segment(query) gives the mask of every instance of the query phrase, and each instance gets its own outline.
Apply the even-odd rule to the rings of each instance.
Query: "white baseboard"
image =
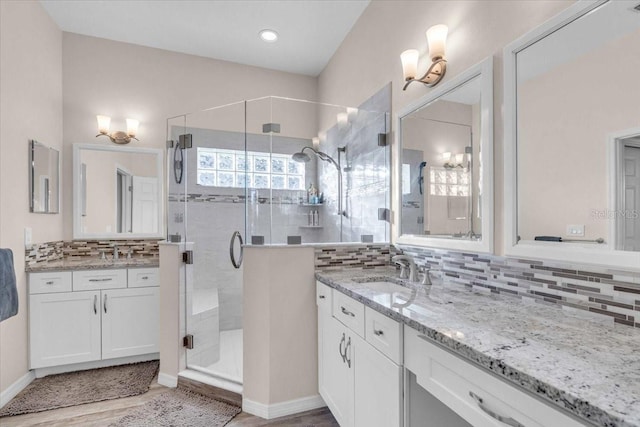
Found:
[[[102,360],[65,365],[61,365],[35,369],[35,375],[37,379],[45,376],[63,373],[94,369],[112,366],[143,362],[153,360],[159,360],[159,353],[149,353],[149,354]]]
[[[159,373],[158,378],[158,384],[171,388],[176,388],[178,383],[178,378],[167,374],[161,373]]]
[[[5,390],[0,393],[0,408],[2,408],[35,379],[35,373],[32,371],[28,371],[28,372],[11,385]]]
[[[271,404],[264,404],[247,399],[243,399],[242,408],[244,412],[266,419],[272,419],[303,412],[327,406],[320,395],[315,395],[293,400]]]

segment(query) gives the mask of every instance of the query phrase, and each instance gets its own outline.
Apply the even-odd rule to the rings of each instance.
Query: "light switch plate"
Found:
[[[567,236],[574,237],[583,237],[585,234],[585,225],[567,225],[566,234]]]
[[[25,248],[30,248],[31,244],[32,246],[33,239],[32,232],[32,228],[28,227],[25,227],[24,232],[24,238]]]

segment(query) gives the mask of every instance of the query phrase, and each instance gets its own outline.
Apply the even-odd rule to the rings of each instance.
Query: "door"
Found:
[[[634,251],[640,251],[640,145],[628,145],[624,144],[623,164],[624,194],[623,211],[624,233],[623,231],[624,245],[623,250]]]
[[[71,292],[31,295],[29,299],[30,321],[29,325],[30,349],[30,369],[100,360],[101,356],[100,321],[100,291],[87,291],[85,292]]]
[[[159,287],[136,288],[118,289],[103,291],[100,307],[102,314],[102,358],[104,359],[154,353],[159,351]]]
[[[132,233],[155,233],[159,229],[158,224],[158,211],[159,207],[158,192],[158,182],[157,178],[134,176],[132,178]]]
[[[343,427],[349,427],[354,425],[354,378],[355,360],[354,341],[349,330],[328,313],[322,317],[322,335],[321,339],[322,355],[322,368],[320,372],[322,376],[320,394],[338,422]]]
[[[402,423],[402,369],[396,364],[372,346],[354,334],[353,339],[357,342],[358,354],[358,362],[355,366],[355,399],[354,403],[355,423],[356,427],[400,427]]]
[[[245,103],[241,102],[171,119],[168,123],[168,139],[174,142],[168,153],[170,177],[169,181],[168,230],[172,239],[193,243],[192,263],[185,270],[185,314],[186,334],[192,337],[191,344],[186,350],[187,368],[197,370],[237,384],[242,384],[242,283],[243,279],[240,241],[245,232],[247,170],[249,166],[246,155],[245,126]]]

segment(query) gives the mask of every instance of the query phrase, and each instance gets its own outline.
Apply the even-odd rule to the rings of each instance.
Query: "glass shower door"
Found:
[[[193,245],[192,267],[185,278],[186,290],[185,324],[187,334],[192,336],[192,348],[187,348],[187,368],[199,371],[236,384],[242,384],[242,260],[240,240],[245,236],[246,166],[245,121],[245,102],[240,102],[179,117],[169,121],[168,138],[174,142],[169,165],[169,234]]]

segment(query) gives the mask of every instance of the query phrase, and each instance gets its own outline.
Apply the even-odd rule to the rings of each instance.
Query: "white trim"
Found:
[[[315,395],[293,400],[271,404],[265,404],[253,401],[243,398],[242,405],[242,411],[266,419],[272,419],[295,414],[315,409],[321,408],[327,406],[320,395]]]
[[[397,190],[401,187],[397,171],[401,169],[402,135],[401,120],[415,110],[433,102],[474,78],[479,77],[481,90],[480,118],[481,126],[480,132],[481,150],[482,178],[483,186],[481,216],[481,231],[482,239],[477,241],[437,238],[419,235],[401,235],[402,196],[398,195],[395,206],[398,219],[395,223],[395,229],[396,243],[417,246],[492,253],[494,246],[494,201],[493,132],[494,121],[493,106],[493,57],[488,57],[481,62],[471,67],[451,80],[439,86],[425,96],[403,108],[397,115],[397,154],[394,160],[394,165]]]
[[[149,353],[149,354],[116,358],[79,363],[40,368],[34,369],[35,377],[38,378],[45,377],[45,376],[63,373],[113,366],[136,363],[154,360],[159,360],[159,353]]]
[[[176,388],[178,384],[178,378],[161,372],[158,375],[158,384],[171,388]]]
[[[111,145],[89,144],[73,144],[73,239],[130,239],[161,238],[165,238],[164,215],[165,203],[158,203],[158,225],[159,229],[157,233],[84,233],[82,230],[82,209],[81,196],[82,190],[80,185],[76,184],[80,182],[81,170],[80,149],[86,150],[151,154],[156,156],[156,167],[158,183],[158,200],[162,202],[164,192],[161,183],[165,183],[163,162],[164,154],[162,149],[137,147],[126,147]]]
[[[579,0],[565,10],[536,28],[517,39],[505,47],[503,52],[504,64],[504,197],[504,255],[510,256],[598,265],[636,270],[640,269],[640,252],[616,251],[611,244],[612,235],[605,236],[606,244],[561,243],[561,247],[556,243],[517,240],[517,217],[518,213],[517,198],[517,153],[516,142],[517,138],[516,55],[525,48],[592,10],[609,0]],[[608,162],[610,168],[615,160],[611,154]],[[608,203],[611,207],[611,195]]]
[[[178,376],[189,379],[212,386],[232,392],[242,395],[243,391],[243,385],[235,382],[228,381],[224,379],[189,368],[180,371]]]
[[[624,192],[624,183],[623,166],[625,145],[640,147],[640,143],[632,142],[626,142],[623,140],[631,137],[640,136],[640,127],[610,134],[607,141],[607,155],[609,168],[607,172],[609,179],[609,208],[610,212],[620,211],[623,210]],[[610,242],[608,242],[611,248],[615,250],[620,244],[624,244],[624,237],[625,223],[616,216],[614,221],[610,221],[609,234]]]
[[[0,393],[0,408],[3,407],[25,388],[35,379],[35,375],[33,371],[29,371],[21,377],[6,389]]]

